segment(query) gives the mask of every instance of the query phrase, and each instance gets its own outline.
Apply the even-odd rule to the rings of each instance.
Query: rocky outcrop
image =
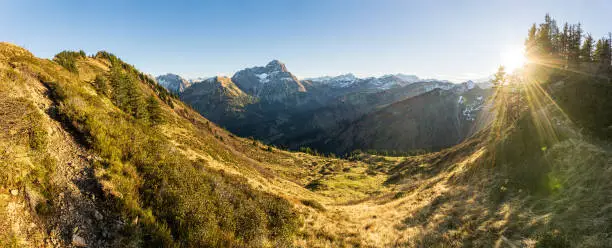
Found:
[[[307,90],[294,75],[288,71],[284,64],[277,60],[273,60],[264,67],[253,67],[236,72],[231,79],[236,85],[246,93],[264,101],[277,102],[285,99],[298,92],[304,92]]]
[[[192,83],[178,75],[169,73],[167,74],[156,77],[156,80],[158,83],[169,91],[175,93],[180,93],[182,92],[191,85],[191,84]]]
[[[223,123],[239,117],[245,106],[255,101],[254,97],[248,95],[235,85],[230,78],[224,77],[214,77],[194,84],[183,92],[180,97],[184,101],[188,103],[195,109],[210,120],[217,123]]]

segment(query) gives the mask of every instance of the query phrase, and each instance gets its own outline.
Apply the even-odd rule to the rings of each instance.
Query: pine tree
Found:
[[[118,68],[113,66],[110,73],[109,78],[110,83],[112,90],[111,99],[114,105],[121,109],[125,111],[127,104],[127,100],[128,90],[126,86],[126,76]]]
[[[504,66],[500,66],[494,76],[494,78],[492,82],[496,87],[502,86],[505,84],[506,80],[506,75],[505,68]]]
[[[593,37],[589,34],[587,34],[581,48],[580,53],[580,57],[581,61],[586,62],[592,62],[593,60],[593,48],[594,42]]]
[[[581,24],[579,23],[575,25],[571,25],[569,30],[568,45],[568,57],[567,55],[568,66],[575,66],[579,63],[580,59],[580,47],[582,36],[582,31]]]
[[[108,95],[108,80],[103,76],[99,75],[98,74],[94,80],[93,85],[96,90],[99,94],[106,95]]]
[[[545,19],[545,23],[540,24],[539,30],[536,37],[538,50],[539,55],[545,57],[550,56],[553,50],[552,47],[551,30],[552,19],[550,18],[549,14],[546,14]]]
[[[593,55],[594,61],[606,66],[610,66],[610,40],[605,38],[604,38],[598,40],[596,44],[594,53]]]
[[[563,31],[560,35],[559,41],[560,41],[559,53],[559,57],[565,61],[569,60],[568,59],[568,51],[570,32],[570,28],[568,23],[566,22],[563,27]]]
[[[147,99],[147,110],[149,115],[149,119],[151,123],[151,124],[156,125],[163,123],[163,119],[162,110],[159,103],[155,98],[155,97],[152,96]]]
[[[525,41],[525,46],[526,56],[532,60],[536,58],[538,54],[537,55],[536,39],[537,31],[536,24],[534,23],[529,30],[527,39]]]
[[[550,32],[549,36],[551,40],[552,50],[552,52],[551,50],[553,56],[558,56],[559,52],[559,28],[557,25],[556,20],[552,19],[551,20],[549,25],[550,27]]]
[[[133,116],[138,119],[145,120],[148,118],[148,115],[146,103],[143,97],[143,95],[138,86],[138,80],[132,76],[126,76],[127,101],[126,112],[130,113]]]

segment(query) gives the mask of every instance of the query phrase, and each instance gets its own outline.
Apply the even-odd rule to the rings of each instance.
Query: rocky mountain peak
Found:
[[[278,60],[275,59],[271,61],[264,67],[271,72],[279,71],[282,72],[288,72],[288,71],[284,63],[283,63]]]
[[[280,101],[298,92],[303,92],[307,90],[294,75],[289,72],[283,63],[277,60],[273,60],[264,67],[252,67],[236,72],[231,79],[238,87],[246,93],[264,100]]]
[[[178,75],[170,73],[166,73],[168,74],[158,76],[155,79],[158,83],[159,84],[170,91],[174,93],[180,93],[182,92],[193,83],[185,79]]]

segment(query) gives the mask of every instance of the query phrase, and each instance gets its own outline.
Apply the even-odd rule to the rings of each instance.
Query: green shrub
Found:
[[[50,202],[46,201],[41,201],[43,202],[39,202],[35,207],[36,212],[38,215],[47,216],[54,212],[54,210],[53,206]]]
[[[33,150],[37,150],[39,151],[45,149],[48,143],[47,132],[44,128],[40,122],[40,120],[35,120],[37,121],[32,121],[29,132],[28,133],[29,141],[29,145]]]
[[[314,180],[305,186],[305,187],[311,191],[324,190],[328,188],[327,185],[323,184],[320,180]]]
[[[565,248],[572,247],[571,245],[568,237],[557,230],[553,230],[540,234],[537,238],[537,242],[535,246],[537,248]]]
[[[109,83],[107,78],[101,75],[97,75],[93,82],[93,85],[97,92],[102,95],[108,95],[108,93]]]
[[[405,197],[408,194],[404,191],[399,191],[401,192],[397,192],[393,197],[393,199],[397,199]]]
[[[326,210],[323,205],[316,201],[317,200],[308,199],[304,199],[300,201],[300,202],[306,206],[308,206],[320,211],[326,211]]]
[[[62,51],[54,56],[53,61],[57,62],[60,65],[69,71],[73,73],[78,73],[78,69],[76,63],[77,59],[86,57],[85,53],[82,51],[78,52],[70,51]]]

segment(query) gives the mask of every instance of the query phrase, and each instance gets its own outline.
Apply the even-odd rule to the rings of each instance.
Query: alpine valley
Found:
[[[239,136],[255,138],[269,144],[294,150],[307,148],[317,152],[344,155],[356,150],[367,150],[386,153],[406,153],[418,151],[434,151],[457,144],[487,125],[487,100],[491,93],[490,87],[470,81],[458,84],[434,79],[421,79],[413,75],[397,74],[378,77],[358,78],[351,74],[329,77],[300,79],[289,71],[285,65],[276,59],[261,67],[253,67],[238,71],[231,78],[219,76],[202,80],[187,80],[175,74],[167,74],[156,77],[157,82],[173,93],[178,94],[182,100],[207,118]]]
[[[526,30],[527,37],[512,37],[525,45],[500,66],[493,60],[485,62],[498,68],[491,78],[456,83],[401,74],[362,78],[351,74],[300,79],[278,60],[238,71],[229,77],[186,79],[172,73],[156,77],[139,68],[161,66],[176,70],[200,67],[201,51],[217,52],[216,45],[241,46],[205,61],[210,68],[229,59],[232,64],[243,63],[243,55],[268,54],[265,48],[298,47],[300,52],[322,49],[321,43],[308,44],[286,39],[321,33],[337,23],[320,16],[328,1],[300,1],[295,5],[248,1],[232,6],[191,1],[186,7],[176,3],[121,1],[123,7],[133,4],[134,11],[101,11],[116,7],[116,1],[86,1],[98,11],[44,1],[23,11],[12,6],[36,1],[5,1],[0,17],[11,21],[0,34],[12,34],[27,45],[0,42],[0,247],[234,247],[238,248],[417,247],[527,247],[612,247],[612,34],[596,40],[577,23],[559,27],[549,15]],[[352,24],[361,20],[337,10],[329,11],[358,30],[365,49],[376,52],[389,43],[371,43],[392,28],[391,16],[413,17],[389,1],[376,1],[376,7],[362,12],[380,18],[380,23]],[[411,19],[410,25],[445,35],[442,44],[429,37],[427,43],[456,45],[457,38],[430,22]],[[254,31],[275,32],[292,25],[320,23],[300,36],[265,36]],[[93,51],[55,51],[48,58],[41,50],[75,45],[77,41]],[[452,8],[454,16],[483,23],[497,21],[497,17],[475,19]],[[343,52],[360,53],[348,41],[339,53],[323,54],[330,58]],[[481,35],[477,30],[461,26],[462,37]],[[82,23],[98,35],[83,40]],[[402,47],[389,47],[393,53],[412,46],[397,38]],[[369,1],[360,1],[358,6],[339,5],[344,9],[363,8]],[[516,25],[520,17],[506,17],[503,23]],[[118,48],[123,55],[104,51],[100,47]],[[456,1],[436,5],[435,14]],[[496,9],[487,1],[479,2],[493,13]],[[41,29],[65,22],[60,29]],[[436,52],[448,51],[446,46],[436,46]],[[130,50],[147,50],[139,57]],[[371,67],[354,73],[379,70]],[[396,65],[390,59],[381,66]],[[502,26],[494,26],[504,33],[509,31]],[[52,13],[56,19],[42,19]],[[515,10],[526,9],[523,2]],[[194,58],[180,57],[181,52]]]

